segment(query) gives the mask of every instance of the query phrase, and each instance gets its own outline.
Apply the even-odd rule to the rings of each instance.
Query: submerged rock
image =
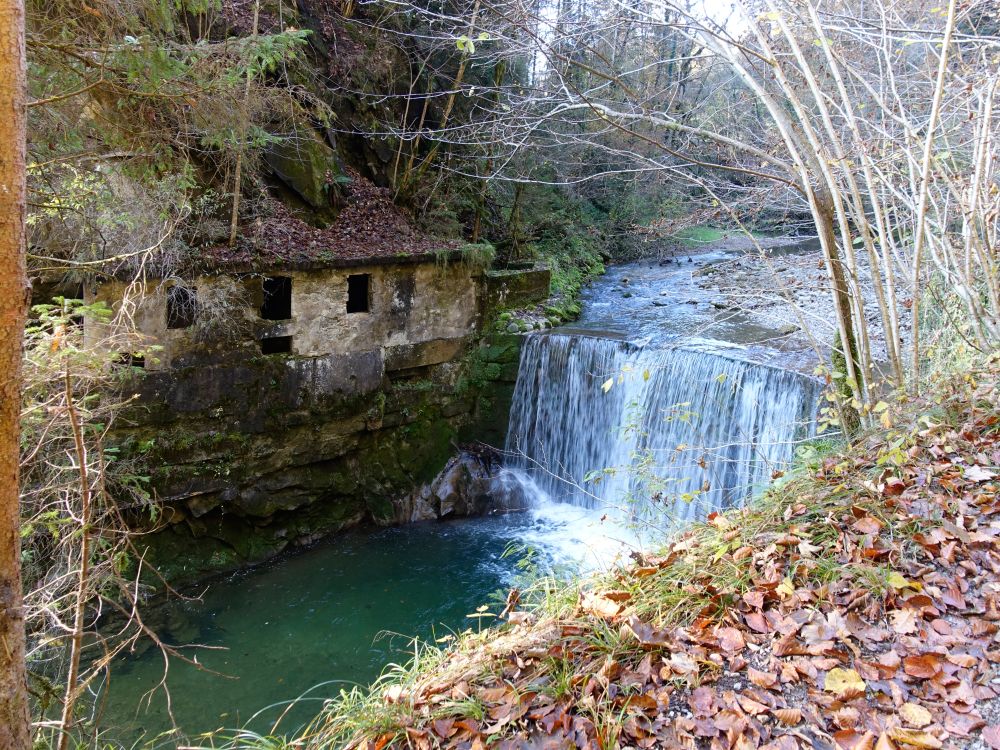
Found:
[[[496,478],[500,465],[494,449],[484,446],[474,452],[466,450],[449,460],[442,471],[429,483],[405,497],[398,504],[400,522],[412,522],[454,517],[485,515],[494,512],[511,510],[506,500],[496,493]]]

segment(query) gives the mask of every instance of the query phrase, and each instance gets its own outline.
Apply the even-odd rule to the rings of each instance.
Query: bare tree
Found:
[[[916,391],[944,336],[985,352],[1000,346],[1000,293],[996,255],[998,224],[995,189],[1000,153],[998,142],[995,61],[1000,41],[987,21],[996,6],[991,0],[949,4],[929,11],[920,3],[817,3],[813,0],[767,0],[737,4],[743,23],[726,27],[695,14],[687,3],[595,2],[582,6],[555,2],[535,4],[507,1],[430,10],[415,3],[395,3],[396,13],[423,19],[438,45],[458,44],[466,51],[465,82],[455,77],[447,101],[458,91],[471,101],[464,119],[451,114],[437,130],[422,116],[416,133],[386,127],[389,136],[433,143],[431,150],[450,154],[438,167],[494,181],[538,181],[537,164],[547,164],[547,181],[571,185],[631,175],[657,175],[693,186],[747,215],[769,202],[810,217],[821,243],[835,326],[827,341],[836,354],[828,373],[838,384],[841,423],[871,420],[881,380]],[[470,83],[470,75],[502,59],[529,72],[505,81]],[[397,37],[414,34],[413,27],[396,22]],[[470,54],[469,39],[482,39]]]

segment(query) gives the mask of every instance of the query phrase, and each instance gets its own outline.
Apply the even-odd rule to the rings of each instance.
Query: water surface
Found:
[[[406,660],[411,637],[430,639],[490,622],[476,608],[499,601],[518,576],[520,554],[504,555],[509,548],[532,549],[542,567],[581,570],[605,566],[650,531],[629,522],[635,513],[614,513],[609,506],[637,488],[624,468],[647,452],[672,484],[706,501],[699,509],[735,502],[731,489],[758,482],[791,454],[790,440],[808,420],[810,385],[749,361],[793,365],[802,354],[784,350],[782,333],[758,326],[717,302],[697,284],[696,270],[733,254],[712,251],[665,264],[639,263],[615,267],[585,290],[581,320],[557,330],[546,345],[536,337],[523,356],[508,448],[519,453],[497,483],[497,492],[527,492],[535,504],[525,513],[345,533],[298,554],[211,584],[198,601],[175,601],[155,611],[153,627],[175,643],[197,643],[222,649],[187,649],[204,669],[175,661],[169,666],[170,712],[162,689],[163,658],[151,649],[115,666],[103,724],[121,728],[126,737],[157,734],[176,724],[189,736],[219,728],[245,726],[267,732],[292,699],[306,694],[283,718],[280,732],[290,733],[314,716],[323,701],[344,688],[371,683],[389,662]],[[585,476],[609,468],[623,469],[596,485]],[[679,461],[678,441],[697,448],[690,461]],[[606,394],[601,385],[624,370],[632,371]],[[678,424],[677,404],[684,404],[684,432]],[[714,463],[713,475],[703,475],[707,463]],[[674,346],[696,354],[669,353]]]
[[[223,727],[250,726],[257,731],[267,731],[293,698],[310,692],[282,721],[281,730],[289,733],[315,715],[323,699],[336,695],[340,689],[372,682],[389,662],[407,660],[411,637],[435,638],[492,621],[476,611],[484,603],[496,614],[496,602],[515,580],[525,549],[533,550],[537,565],[589,569],[609,562],[621,545],[588,511],[570,505],[544,504],[530,512],[464,520],[423,523],[388,529],[350,531],[294,555],[210,584],[198,601],[175,601],[152,612],[153,625],[170,642],[224,647],[220,650],[188,648],[183,651],[206,669],[172,660],[169,672],[170,700],[174,721],[189,736]],[[154,735],[172,727],[164,692],[156,687],[164,672],[160,652],[151,649],[114,667],[103,725],[115,727],[120,736]],[[137,699],[151,690],[155,691],[137,707]],[[521,551],[505,556],[509,548]]]

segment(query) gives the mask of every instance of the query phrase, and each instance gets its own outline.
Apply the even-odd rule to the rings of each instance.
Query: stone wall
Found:
[[[114,435],[124,454],[144,464],[164,512],[153,524],[136,508],[132,522],[151,531],[136,544],[171,581],[180,582],[262,561],[279,552],[361,522],[398,523],[428,516],[414,513],[413,504],[464,442],[481,441],[502,447],[519,358],[520,336],[482,333],[481,324],[496,313],[485,306],[482,281],[462,268],[429,264],[369,269],[374,279],[371,314],[341,314],[344,293],[338,283],[348,269],[293,276],[293,320],[277,324],[296,344],[291,354],[262,355],[254,339],[261,329],[243,331],[231,342],[206,343],[187,330],[163,348],[160,363],[130,381],[138,398],[117,422]],[[474,510],[458,502],[433,505],[441,515]],[[392,310],[409,312],[392,320]]]
[[[172,280],[148,282],[142,290],[112,280],[90,291],[87,302],[102,301],[117,311],[126,295],[140,300],[131,316],[148,352],[145,364],[147,370],[164,370],[204,362],[211,362],[228,355],[259,353],[260,339],[290,336],[292,354],[311,357],[382,350],[391,370],[442,362],[454,357],[467,337],[475,333],[482,305],[481,278],[462,263],[438,263],[432,258],[393,263],[359,264],[348,267],[205,276],[186,281]],[[277,277],[291,279],[291,316],[283,320],[266,320],[261,317],[265,279]],[[196,310],[190,325],[178,328],[168,327],[168,296],[179,285],[195,298]],[[348,313],[348,277],[368,276],[368,310]],[[107,336],[109,326],[88,321],[89,343]]]
[[[548,299],[551,280],[551,271],[543,266],[523,269],[497,270],[489,271],[484,274],[484,289],[485,305],[491,309],[514,309],[533,305]]]

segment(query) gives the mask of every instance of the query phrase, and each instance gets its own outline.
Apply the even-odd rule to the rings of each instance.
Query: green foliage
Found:
[[[529,256],[539,260],[548,265],[552,273],[552,294],[559,302],[557,315],[567,319],[579,314],[579,308],[573,308],[578,292],[587,281],[603,273],[606,241],[600,228],[604,218],[600,211],[582,199],[572,197],[555,187],[543,185],[527,185],[521,213]]]
[[[33,4],[28,9],[29,90],[31,98],[43,104],[30,111],[29,178],[34,197],[28,219],[32,246],[44,246],[43,258],[28,257],[36,265],[51,266],[53,260],[97,261],[127,259],[124,268],[139,264],[144,247],[157,256],[155,267],[146,259],[145,271],[158,270],[165,275],[174,269],[184,252],[204,239],[205,229],[212,238],[224,234],[209,218],[221,214],[219,200],[204,201],[212,191],[213,174],[226,175],[237,157],[243,157],[244,175],[253,178],[257,155],[277,141],[282,120],[306,119],[295,102],[270,81],[284,75],[300,58],[310,32],[294,29],[215,42],[209,21],[193,39],[186,13],[214,15],[223,6],[216,0],[135,0],[98,10]]]
[[[721,229],[704,225],[685,228],[672,235],[672,239],[687,247],[694,249],[700,249],[708,245],[719,242],[729,236],[729,232]]]

